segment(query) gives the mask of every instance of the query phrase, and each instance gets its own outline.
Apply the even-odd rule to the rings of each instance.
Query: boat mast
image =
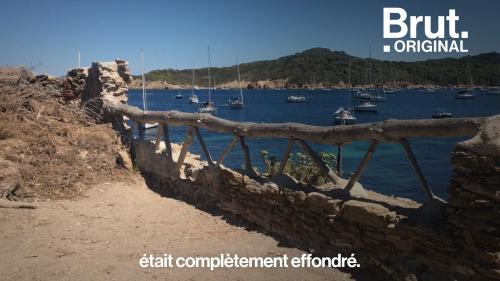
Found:
[[[143,51],[142,47],[140,52],[141,54],[141,69],[142,83],[142,87],[143,105],[143,111],[147,111],[147,105],[146,96],[145,83],[144,66]]]
[[[240,92],[240,96],[241,102],[243,105],[243,95],[241,86],[241,82],[240,71],[238,59],[236,61],[237,66],[238,78],[238,85]]]
[[[208,63],[208,104],[210,107],[211,103],[211,68],[210,70],[211,66],[210,51],[210,49],[209,45],[207,49]]]
[[[81,67],[81,62],[80,51],[78,51],[78,69],[82,68]]]
[[[351,105],[351,95],[352,91],[351,76],[351,58],[349,58],[348,79],[349,86],[348,95],[348,109],[350,109]]]
[[[192,96],[194,96],[194,90],[195,86],[194,81],[194,71],[195,71],[193,67],[192,72]]]
[[[371,45],[370,44],[369,51],[369,84],[371,88],[372,85],[372,63],[371,59],[372,61]]]
[[[469,80],[470,84],[469,88],[472,88],[473,84],[473,82],[471,73],[469,63],[466,64],[467,68],[467,75],[469,76]]]

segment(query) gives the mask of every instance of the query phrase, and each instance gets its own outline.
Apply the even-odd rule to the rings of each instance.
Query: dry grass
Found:
[[[108,125],[99,124],[95,118],[96,114],[88,110],[84,111],[74,104],[66,104],[60,101],[60,87],[58,82],[28,84],[20,86],[10,82],[0,81],[0,168],[5,171],[18,171],[14,173],[0,173],[0,196],[12,191],[13,186],[17,186],[15,194],[10,194],[11,197],[48,199],[49,198],[70,198],[78,195],[90,185],[106,177],[125,173],[117,168],[116,161],[118,151],[122,149],[119,139]]]

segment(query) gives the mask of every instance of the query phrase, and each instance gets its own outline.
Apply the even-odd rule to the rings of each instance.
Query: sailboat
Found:
[[[354,124],[356,123],[356,119],[357,118],[352,115],[350,106],[351,100],[352,85],[351,82],[351,60],[349,60],[349,83],[348,102],[348,106],[347,108],[339,107],[335,113],[334,114],[334,120],[336,124],[343,125],[349,125]]]
[[[392,65],[392,61],[391,64],[391,74],[392,82],[391,87],[387,88],[385,88],[385,94],[394,94],[398,91],[398,87],[397,89],[394,78],[394,71]]]
[[[144,67],[143,52],[141,48],[141,66],[142,84],[142,88],[143,108],[143,112],[147,112],[148,111],[147,104],[146,91],[145,86],[145,82]],[[143,127],[141,129],[145,130],[154,128],[158,127],[158,123],[145,123]]]
[[[469,79],[470,83],[469,88],[462,90],[455,94],[455,98],[458,99],[474,99],[474,95],[472,89],[472,76],[470,72],[469,64],[467,64],[467,74],[469,77]]]
[[[192,93],[189,99],[189,103],[196,104],[200,103],[199,102],[198,96],[195,93],[194,75],[194,69],[192,69]]]
[[[217,110],[213,103],[211,99],[211,63],[210,52],[210,48],[209,46],[207,50],[208,58],[208,102],[206,106],[202,107],[199,108],[199,112],[202,113],[216,114]]]
[[[241,86],[241,81],[239,65],[238,61],[236,62],[237,66],[238,80],[238,85],[240,92],[240,97],[238,98],[239,97],[234,98],[234,97],[229,99],[229,107],[235,109],[241,109],[244,107],[244,103],[243,94]]]
[[[367,93],[371,97],[367,98],[359,99],[358,101],[359,103],[354,108],[355,111],[362,112],[377,112],[378,108],[376,104],[370,102],[374,96],[370,93]],[[370,86],[372,85],[372,81],[371,62],[371,48],[370,46],[369,67],[369,82]],[[362,95],[366,93],[361,93],[358,97]]]
[[[178,93],[175,97],[175,99],[182,99],[183,97],[180,91],[178,91]]]

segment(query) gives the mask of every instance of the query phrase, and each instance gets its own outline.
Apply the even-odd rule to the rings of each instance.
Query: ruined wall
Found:
[[[128,61],[118,59],[110,62],[93,62],[91,66],[87,68],[83,67],[69,70],[62,84],[64,97],[68,101],[76,101],[80,102],[84,105],[95,100],[106,99],[114,102],[127,103],[127,99],[128,83],[132,82],[133,78],[128,67]]]
[[[498,197],[500,170],[500,142],[498,121],[491,123],[483,132],[483,138],[478,137],[471,141],[458,144],[453,154],[455,169],[450,188],[450,204],[435,201],[421,205],[408,199],[391,197],[368,191],[351,197],[334,189],[316,190],[301,186],[289,178],[268,179],[264,178],[252,179],[232,170],[210,168],[195,155],[189,154],[182,170],[178,173],[173,162],[166,155],[156,151],[153,142],[135,140],[131,145],[138,165],[143,173],[156,182],[157,192],[165,192],[195,204],[210,205],[243,217],[248,221],[282,237],[296,246],[318,255],[355,254],[362,267],[378,268],[396,280],[485,280],[500,279],[498,253],[500,243],[499,232]],[[174,145],[175,160],[180,146]],[[484,137],[488,130],[497,134]],[[486,152],[483,147],[490,147]]]

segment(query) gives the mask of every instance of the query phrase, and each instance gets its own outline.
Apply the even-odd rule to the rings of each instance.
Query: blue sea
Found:
[[[245,100],[245,108],[239,110],[226,107],[218,107],[217,117],[238,121],[265,122],[295,122],[314,125],[332,126],[332,115],[339,106],[346,106],[349,93],[345,90],[301,90],[302,95],[308,96],[309,103],[285,103],[286,96],[298,94],[298,90],[244,90]],[[436,93],[416,89],[402,91],[387,96],[387,100],[379,103],[379,113],[356,113],[357,123],[379,122],[388,119],[415,119],[430,118],[437,108],[444,108],[456,117],[474,117],[500,114],[500,95],[484,95],[478,90],[474,100],[458,100],[453,97],[454,90],[440,90]],[[389,195],[407,197],[421,202],[425,199],[417,178],[401,146],[397,144],[380,144],[360,180],[365,188]],[[447,190],[452,169],[450,162],[450,153],[457,142],[468,138],[427,139],[410,139],[415,154],[424,174],[435,194],[444,199],[448,197]],[[148,90],[147,99],[149,111],[178,110],[186,112],[197,112],[197,106],[187,103],[192,90]],[[280,160],[288,141],[283,139],[274,139],[259,138],[248,140],[253,164],[258,168],[263,169],[261,151],[266,150]],[[355,142],[343,147],[343,174],[348,175],[354,171],[367,149],[368,142]],[[218,157],[231,140],[232,136],[202,130],[202,134],[214,160]],[[233,168],[242,168],[244,158],[238,145],[233,150],[224,161],[224,165]],[[218,106],[228,104],[228,98],[240,94],[235,90],[217,90],[212,97]],[[172,141],[181,143],[186,133],[187,127],[171,127],[170,132]],[[130,105],[142,107],[142,90],[130,90],[128,96]],[[318,152],[337,152],[337,146],[310,144]],[[195,139],[189,151],[202,155],[200,147]],[[207,90],[198,90],[197,94],[201,101],[208,101]],[[154,139],[157,130],[148,130],[145,138]],[[179,93],[183,95],[183,99],[173,98]],[[301,152],[297,146],[293,152]]]

